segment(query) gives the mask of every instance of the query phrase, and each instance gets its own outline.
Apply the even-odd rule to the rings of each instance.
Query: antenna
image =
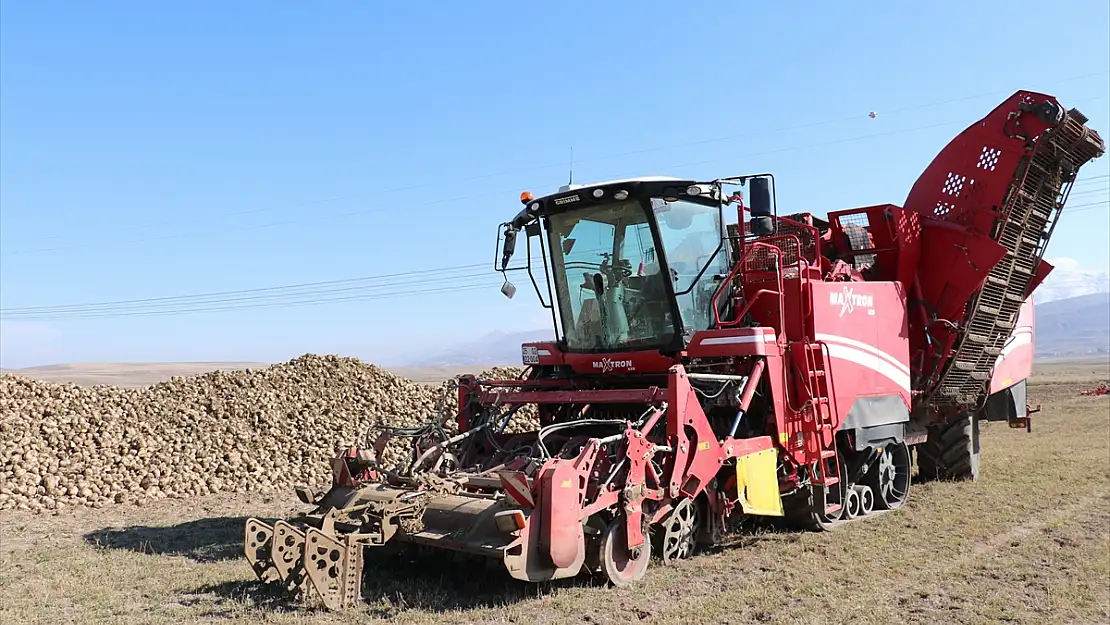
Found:
[[[570,148],[570,166],[569,171],[568,186],[573,184],[573,172],[574,158],[574,154],[573,145]]]

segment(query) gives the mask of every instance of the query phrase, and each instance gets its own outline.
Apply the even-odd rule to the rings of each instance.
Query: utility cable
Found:
[[[209,229],[202,231],[119,241],[106,241],[75,246],[22,249],[7,251],[11,255],[98,248],[107,245],[121,245],[186,238],[204,238],[230,231],[251,230],[319,221],[397,210],[395,207],[382,207],[335,214],[319,215],[311,219],[296,219],[215,230]],[[664,169],[676,169],[687,166],[707,164],[743,157],[757,156],[822,146],[958,124],[967,122],[959,121],[932,125],[803,145],[767,151],[736,155],[721,159],[714,159],[667,167]],[[776,129],[715,138],[623,153],[608,157],[598,157],[589,160],[601,160],[673,148],[690,146],[745,137],[754,135],[788,131],[861,119],[867,116],[852,116],[854,117],[815,122]],[[409,207],[408,211],[444,203],[491,196],[489,192],[464,196],[453,196]],[[912,106],[887,112],[891,114],[982,97],[989,94],[983,94]],[[374,193],[378,196],[394,192],[415,190],[435,186],[442,186],[442,181],[396,188]],[[511,171],[494,174],[486,174],[460,180],[464,182],[515,173]],[[362,196],[343,196],[327,200],[312,200],[301,205],[309,205],[323,202],[357,198]],[[273,209],[254,209],[223,215],[228,216],[269,211]],[[37,238],[31,240],[42,240],[58,238],[58,236]],[[1090,74],[1067,80],[1076,80],[1096,75]],[[1098,96],[1087,101],[1099,100],[1106,96]],[[630,174],[617,174],[606,177],[611,178]],[[535,169],[549,168],[555,165],[547,165]],[[526,188],[540,185],[523,185]]]
[[[342,213],[296,219],[215,230],[210,228],[200,231],[126,240],[58,247],[10,250],[2,250],[6,254],[15,255],[101,248],[108,245],[115,247],[133,244],[180,239],[205,238],[230,232],[247,231],[280,226],[302,224],[388,211],[417,212],[434,205],[473,199],[488,198],[496,193],[483,192],[464,196],[452,196],[425,203],[413,205],[398,209],[394,207],[386,208],[364,209]],[[824,142],[805,144],[752,153],[733,155],[727,157],[688,162],[664,167],[659,169],[672,170],[751,157],[826,146],[931,129],[965,123],[961,121],[933,124],[907,129],[837,139]],[[610,179],[636,175],[636,171],[628,171],[621,173],[605,176]]]
[[[309,294],[322,291],[341,291],[352,288],[369,288],[394,285],[393,280],[408,279],[431,275],[439,279],[474,277],[473,270],[489,267],[485,264],[471,264],[361,277],[349,279],[312,282],[268,287],[173,296],[64,305],[0,308],[0,314],[42,313],[76,311],[118,307],[154,305],[175,305],[193,303],[207,303],[254,297],[266,297]],[[469,272],[462,275],[453,275],[460,271]]]
[[[579,163],[609,160],[647,153],[751,137],[864,120],[871,116],[861,114],[764,130],[758,130],[713,137],[694,141],[656,146],[578,160]],[[882,111],[881,116],[888,116],[992,96],[1013,94],[1011,90],[997,90],[978,94],[918,104]],[[224,214],[219,217],[248,215],[290,208],[296,208],[365,197],[367,194],[350,194],[310,200],[282,206],[251,209]],[[451,184],[456,184],[516,174],[526,173],[567,166],[566,161],[549,164],[476,175],[459,179]],[[439,187],[443,187],[444,181],[437,178],[435,182],[412,184],[374,192],[375,197],[394,193]],[[1097,77],[1102,78],[1103,74],[1095,72],[1052,81],[1052,86]],[[141,229],[163,225],[172,225],[172,222],[163,222],[131,226],[126,229]],[[59,239],[61,234],[30,239],[34,241]]]
[[[186,314],[281,308],[344,302],[367,301],[443,293],[451,293],[489,289],[496,289],[498,282],[489,282],[484,284],[472,283],[457,284],[430,289],[414,289],[364,295],[355,295],[340,297],[328,297],[286,301],[272,303],[241,305],[226,305],[190,308],[181,308],[136,312],[122,311],[68,314],[35,314],[13,318],[22,320],[31,319],[35,320],[133,318],[180,315]],[[7,314],[0,318],[8,318]]]

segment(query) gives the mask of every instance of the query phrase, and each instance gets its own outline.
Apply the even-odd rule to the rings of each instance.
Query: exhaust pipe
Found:
[[[869,514],[873,511],[874,499],[874,493],[869,485],[852,485],[853,490],[858,494],[860,515],[865,515]]]
[[[860,515],[861,501],[859,492],[853,488],[849,488],[846,493],[845,500],[845,512],[848,519],[854,519]]]

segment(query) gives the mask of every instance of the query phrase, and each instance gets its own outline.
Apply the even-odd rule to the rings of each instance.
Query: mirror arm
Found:
[[[516,238],[518,232],[526,227],[529,223],[535,219],[535,215],[530,213],[526,207],[520,211],[506,226],[505,235],[505,240],[501,262],[501,270],[504,271],[507,267],[508,263],[515,251]]]

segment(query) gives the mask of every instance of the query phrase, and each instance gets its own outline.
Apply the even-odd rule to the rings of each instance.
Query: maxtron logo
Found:
[[[614,360],[610,358],[604,358],[600,360],[592,363],[593,368],[601,371],[602,373],[606,373],[618,368],[633,370],[634,368],[632,359],[618,360]]]
[[[850,287],[846,286],[840,291],[834,291],[829,293],[830,305],[835,307],[839,307],[839,316],[842,317],[846,314],[851,314],[858,308],[862,308],[867,310],[869,315],[874,315],[874,299],[872,294],[858,294],[854,293],[855,287]]]

